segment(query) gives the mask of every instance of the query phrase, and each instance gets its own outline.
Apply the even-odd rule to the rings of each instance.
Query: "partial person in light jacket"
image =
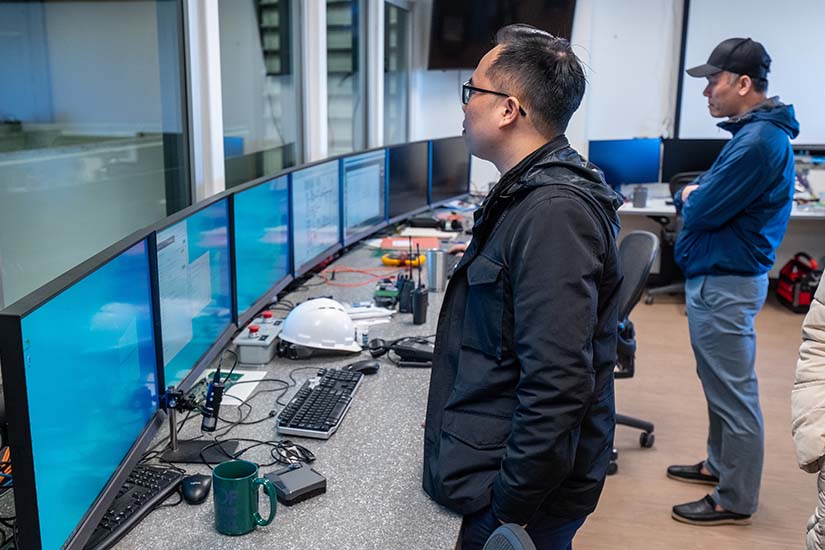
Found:
[[[807,525],[807,550],[825,550],[825,284],[820,283],[809,311],[804,321],[802,330],[803,340],[800,348],[791,403],[792,407],[792,430],[797,457],[800,468],[809,473],[818,473],[818,493],[817,506]]]

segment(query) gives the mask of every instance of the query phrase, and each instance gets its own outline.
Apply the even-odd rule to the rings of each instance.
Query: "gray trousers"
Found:
[[[758,384],[754,368],[756,352],[756,338],[754,319],[764,303],[767,293],[768,279],[767,274],[758,276],[701,276],[688,279],[686,283],[686,297],[691,343],[697,363],[697,372],[702,384],[708,406],[709,426],[705,467],[721,481],[710,496],[726,510],[743,514],[753,514],[757,508],[764,454],[764,436],[763,419],[759,401]]]

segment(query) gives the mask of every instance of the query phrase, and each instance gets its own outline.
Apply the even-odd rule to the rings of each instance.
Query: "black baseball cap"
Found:
[[[720,43],[709,56],[707,63],[687,70],[688,75],[695,77],[706,77],[722,71],[727,71],[738,74],[744,74],[753,78],[766,79],[770,69],[771,59],[762,45],[750,38],[730,38]]]

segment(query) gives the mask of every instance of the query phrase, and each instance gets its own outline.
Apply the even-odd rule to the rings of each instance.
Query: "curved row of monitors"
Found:
[[[165,387],[188,388],[215,359],[234,333],[283,288],[327,256],[397,220],[468,192],[470,159],[460,137],[368,151],[297,168],[226,191],[123,240],[0,312],[0,354],[14,470],[15,504],[22,548],[82,548],[130,471],[161,426]]]

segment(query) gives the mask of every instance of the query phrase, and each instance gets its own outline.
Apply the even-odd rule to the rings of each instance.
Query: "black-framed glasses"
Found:
[[[468,103],[473,93],[486,93],[503,97],[511,97],[511,94],[485,89],[473,86],[468,81],[462,84],[461,93],[461,100],[464,105]],[[523,108],[519,104],[519,112],[522,116],[526,116],[527,114]]]

